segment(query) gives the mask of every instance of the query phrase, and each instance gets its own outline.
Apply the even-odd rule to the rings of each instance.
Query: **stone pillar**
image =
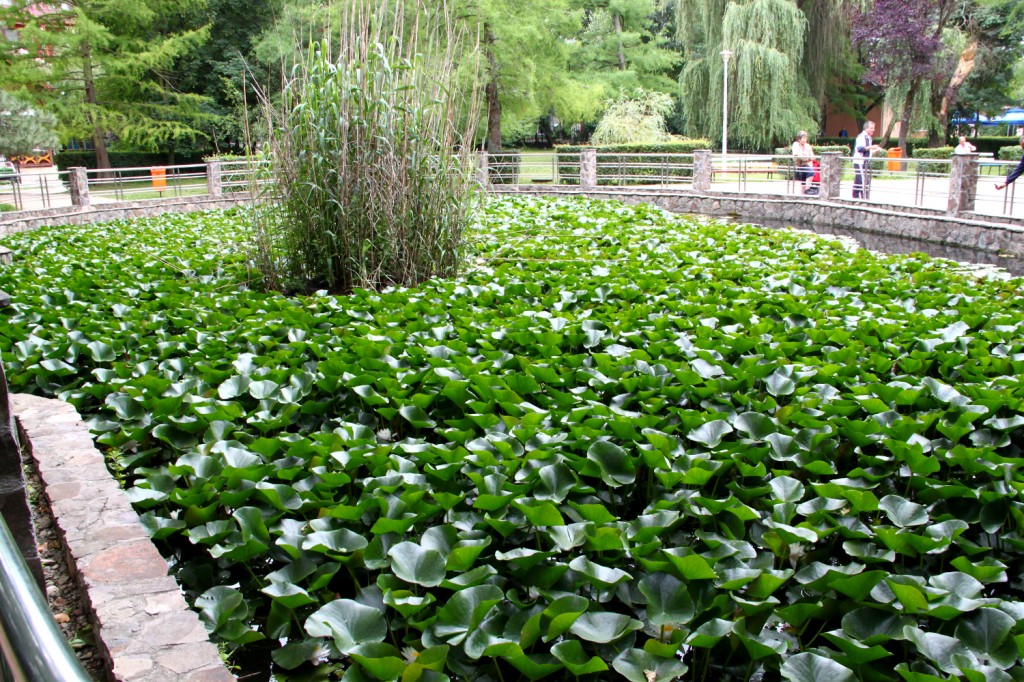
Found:
[[[712,183],[712,150],[694,150],[693,173],[693,190],[698,191],[710,191]]]
[[[950,179],[947,214],[952,216],[956,216],[964,212],[974,212],[977,188],[979,167],[979,155],[975,153],[953,155]]]
[[[18,545],[25,562],[41,589],[45,591],[45,586],[41,563],[39,558],[30,509],[27,498],[22,467],[21,449],[13,414],[11,410],[5,374],[2,364],[0,364],[0,514]],[[6,307],[10,302],[9,296],[0,291],[0,307]]]
[[[91,205],[88,186],[88,180],[85,167],[71,167],[69,171],[68,179],[72,205],[82,207]]]
[[[597,186],[597,153],[595,148],[587,148],[581,151],[580,160],[580,185],[582,189],[595,189]]]
[[[477,180],[482,187],[486,188],[490,187],[489,178],[489,168],[488,151],[481,151],[477,153],[477,163],[476,172]]]
[[[223,195],[223,181],[220,161],[211,161],[206,164],[207,183],[209,195],[218,197]]]
[[[842,156],[840,152],[821,152],[819,161],[820,165],[821,184],[819,192],[819,197],[823,199],[835,199],[839,197],[840,191],[840,183],[842,175]]]

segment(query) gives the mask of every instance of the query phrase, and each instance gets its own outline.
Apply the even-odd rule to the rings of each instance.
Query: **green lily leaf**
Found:
[[[627,452],[620,447],[608,441],[595,441],[587,451],[587,457],[598,465],[602,480],[611,487],[617,487],[633,483],[636,477],[636,469],[632,459]]]
[[[836,682],[854,682],[857,678],[853,671],[833,660],[813,653],[799,653],[787,658],[780,671],[783,678],[792,682],[819,682],[824,679]]]
[[[387,634],[387,626],[383,615],[379,610],[348,599],[338,599],[328,603],[309,616],[305,623],[305,631],[312,637],[322,637],[331,638],[339,651],[346,654],[357,650],[361,644],[382,642]]]
[[[579,616],[569,629],[571,633],[584,640],[599,643],[610,643],[622,637],[631,632],[642,628],[641,622],[620,614],[604,612],[587,612]]]
[[[395,574],[404,581],[430,587],[438,586],[444,579],[446,575],[446,559],[439,551],[432,549],[426,549],[421,546],[411,542],[403,542],[393,546],[388,552],[388,556],[392,559],[391,567]]]

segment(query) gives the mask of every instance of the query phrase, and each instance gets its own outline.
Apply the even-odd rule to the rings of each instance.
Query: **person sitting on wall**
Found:
[[[1024,174],[1024,156],[1022,156],[1021,160],[1015,168],[1010,172],[1002,183],[996,183],[995,188],[997,190],[1002,190],[1010,184],[1014,182],[1018,177]],[[1022,150],[1024,150],[1024,138],[1023,136],[1020,142]]]
[[[795,165],[794,179],[799,185],[801,195],[805,193],[808,187],[808,181],[813,174],[812,163],[814,152],[812,147],[808,142],[808,134],[804,131],[799,131],[795,140],[792,146],[792,153]]]

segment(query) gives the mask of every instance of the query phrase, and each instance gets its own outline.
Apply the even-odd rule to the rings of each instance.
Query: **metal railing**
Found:
[[[57,625],[46,601],[24,561],[15,541],[2,517],[0,517],[0,655],[0,679],[4,682],[87,682],[91,679],[82,666]]]
[[[176,166],[130,168],[86,171],[86,187],[92,204],[110,203],[155,198],[238,194],[251,191],[257,166],[248,160]],[[926,159],[877,157],[868,162],[870,183],[864,197],[853,198],[854,170],[850,157],[841,157],[839,199],[946,211],[949,202],[951,163],[949,159]],[[598,187],[658,187],[692,190],[696,173],[696,154],[598,152],[593,152],[595,181]],[[797,181],[795,158],[787,155],[715,154],[710,155],[710,189],[722,191],[787,196],[803,196],[801,183]],[[582,182],[583,153],[543,152],[487,154],[487,177],[490,184],[577,186]],[[20,182],[0,181],[0,204],[13,205],[16,211],[72,206],[74,176],[67,171],[33,169],[19,173]],[[1024,215],[1024,195],[1018,201],[1013,184],[1003,191],[994,190],[994,184],[1015,164],[980,157],[974,214],[1018,217]]]

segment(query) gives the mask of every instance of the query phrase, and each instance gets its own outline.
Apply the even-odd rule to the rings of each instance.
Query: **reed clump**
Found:
[[[462,261],[463,236],[478,196],[472,168],[472,147],[478,108],[477,88],[460,63],[477,52],[443,0],[432,4],[429,15],[423,10],[406,10],[403,0],[378,1],[352,0],[341,12],[341,26],[334,39],[315,44],[287,77],[280,102],[263,101],[268,131],[265,168],[274,182],[262,183],[256,216],[258,264],[269,288],[325,289],[343,294],[357,287],[379,290],[391,286],[412,286],[432,277],[454,277]]]

